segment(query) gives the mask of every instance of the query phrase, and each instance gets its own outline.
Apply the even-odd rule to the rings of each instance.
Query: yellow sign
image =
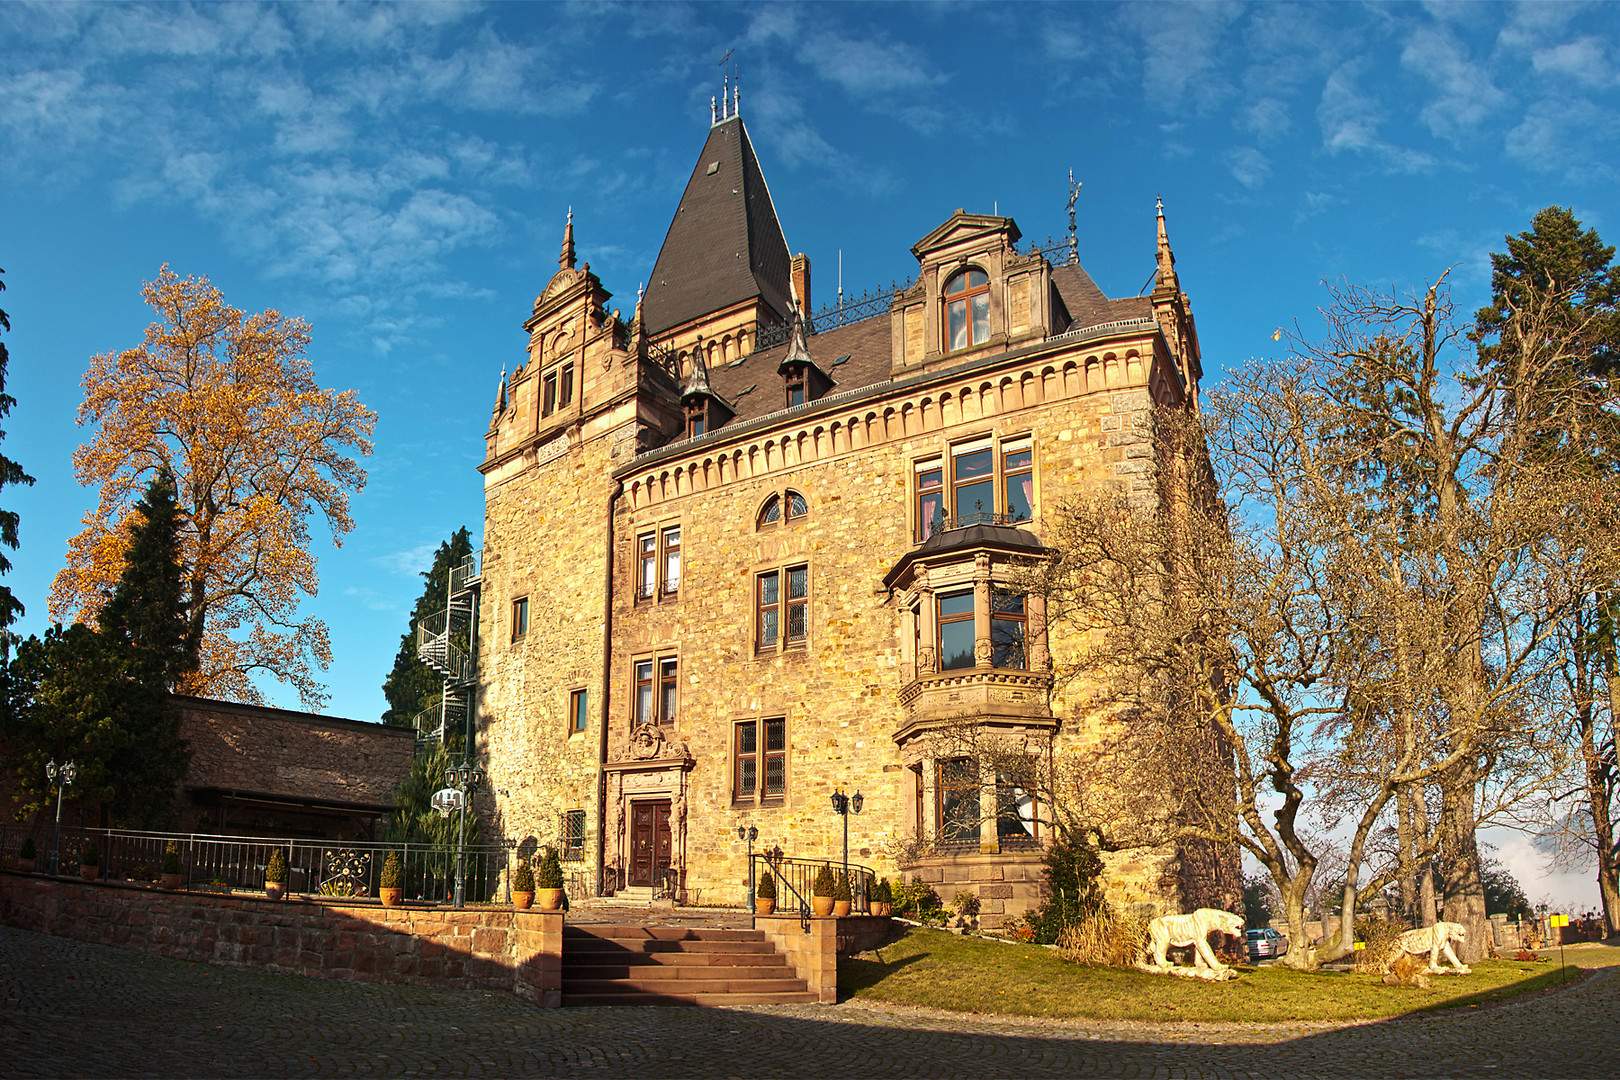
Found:
[[[1353,950],[1360,951],[1365,949],[1366,945],[1365,941],[1356,941],[1353,945]]]

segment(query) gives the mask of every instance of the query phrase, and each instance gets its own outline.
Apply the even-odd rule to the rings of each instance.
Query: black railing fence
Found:
[[[61,828],[58,862],[59,874],[78,874],[86,843],[94,842],[99,854],[100,879],[156,882],[161,874],[165,850],[171,842],[178,847],[182,887],[194,889],[264,889],[264,871],[273,851],[281,851],[288,865],[288,892],[296,895],[343,897],[375,897],[388,852],[399,853],[404,875],[405,899],[449,904],[453,899],[457,855],[454,846],[423,844],[227,836],[66,827]],[[462,851],[467,902],[510,902],[506,871],[512,852],[503,845],[467,845]],[[34,838],[37,872],[49,870],[54,828],[0,824],[0,858],[6,867],[15,869],[24,837]]]
[[[811,900],[815,879],[824,866],[831,869],[835,880],[845,867],[836,860],[812,860],[793,858],[766,851],[750,855],[749,876],[750,902],[761,872],[768,870],[773,876],[777,886],[777,904],[779,909],[797,913],[807,932],[812,911]],[[850,877],[851,913],[870,914],[870,889],[876,880],[870,868],[852,863],[847,865]]]

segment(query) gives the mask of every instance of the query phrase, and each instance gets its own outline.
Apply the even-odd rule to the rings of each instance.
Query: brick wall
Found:
[[[510,992],[548,1008],[560,1004],[562,914],[506,909],[450,910],[289,900],[279,902],[195,893],[173,893],[112,882],[76,882],[0,871],[0,923],[21,929],[183,960],[329,978]]]

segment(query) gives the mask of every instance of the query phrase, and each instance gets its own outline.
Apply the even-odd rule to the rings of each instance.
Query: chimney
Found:
[[[806,318],[810,317],[812,311],[811,290],[811,262],[805,254],[801,253],[794,256],[791,261],[791,280],[801,310]]]

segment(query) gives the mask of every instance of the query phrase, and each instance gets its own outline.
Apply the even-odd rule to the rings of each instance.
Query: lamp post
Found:
[[[758,837],[758,828],[753,825],[738,825],[737,830],[738,839],[747,841],[748,849],[748,895],[744,907],[748,909],[754,898],[755,881],[754,872],[754,865],[752,861],[752,844]]]
[[[846,796],[840,786],[831,796],[832,810],[843,819],[843,871],[847,881],[848,869],[848,821],[850,813],[860,814],[864,799],[858,790],[853,796]]]
[[[453,906],[458,909],[464,908],[464,842],[466,813],[470,807],[472,795],[483,782],[484,774],[482,770],[465,762],[446,770],[445,777],[446,789],[459,793],[461,797],[457,801],[461,814],[458,824]]]
[[[59,841],[63,795],[64,789],[74,781],[76,773],[76,766],[71,760],[58,765],[52,758],[48,763],[46,768],[48,779],[58,785],[58,803],[56,813],[52,852],[50,862],[50,872],[54,877],[58,872]]]

